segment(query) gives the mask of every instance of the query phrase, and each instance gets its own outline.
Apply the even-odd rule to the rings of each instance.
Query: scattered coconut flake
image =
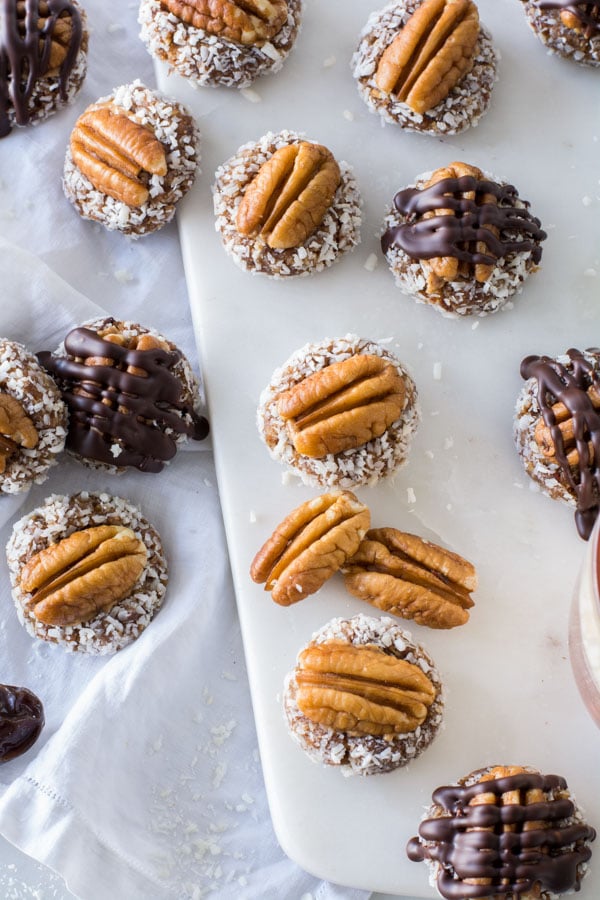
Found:
[[[582,199],[582,203],[584,206],[588,206],[592,205],[593,201],[591,197],[587,195],[585,195]]]
[[[330,68],[334,66],[336,64],[337,60],[335,55],[332,55],[328,57],[323,61],[323,68]]]
[[[371,253],[367,258],[364,264],[364,269],[370,272],[374,271],[377,267],[379,262],[378,257],[376,253]]]
[[[254,510],[251,510],[249,514],[249,521],[251,524],[255,524],[257,520],[257,516]]]
[[[353,112],[349,110],[344,110],[343,112],[343,116],[346,120],[351,122],[354,121],[355,117]]]
[[[131,282],[134,280],[134,276],[132,272],[126,269],[119,269],[114,271],[114,276],[117,281],[122,284],[126,284]]]
[[[407,502],[410,504],[415,504],[416,502],[416,495],[414,490],[412,487],[408,487],[407,490]]]
[[[434,459],[434,452],[430,450],[425,450],[424,453],[429,459]]]
[[[434,380],[441,380],[442,376],[442,363],[439,361],[433,364],[433,376]]]
[[[449,436],[445,438],[444,443],[444,449],[447,450],[451,449],[454,445],[454,440],[452,436]]]
[[[479,320],[475,320],[472,324],[471,326],[472,330],[474,330],[479,327],[480,322]]]
[[[109,34],[115,33],[119,31],[125,30],[125,26],[121,23],[116,22],[108,25],[106,29]]]
[[[247,100],[252,103],[258,103],[262,101],[262,96],[255,90],[251,88],[244,88],[240,90],[241,95]]]
[[[588,268],[584,271],[584,276],[589,277],[596,277],[597,275],[597,271],[595,268],[592,267]]]

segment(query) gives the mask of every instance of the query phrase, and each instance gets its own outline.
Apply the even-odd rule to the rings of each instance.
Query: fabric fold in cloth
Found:
[[[6,573],[0,584],[0,680],[29,687],[44,701],[47,723],[37,744],[25,755],[2,766],[0,773],[0,832],[18,847],[63,875],[71,891],[84,900],[195,898],[210,896],[222,898],[360,898],[364,892],[336,888],[307,875],[283,855],[272,831],[261,774],[211,452],[181,454],[158,476],[136,473],[114,476],[87,468],[65,455],[46,481],[25,494],[0,498],[0,540],[5,547],[15,518],[41,504],[47,496],[83,490],[107,491],[135,503],[161,534],[171,574],[164,606],[137,641],[111,658],[66,653],[62,647],[30,639],[18,621]],[[32,256],[0,239],[0,281],[4,289],[0,333],[35,350],[56,346],[69,328],[103,312]]]

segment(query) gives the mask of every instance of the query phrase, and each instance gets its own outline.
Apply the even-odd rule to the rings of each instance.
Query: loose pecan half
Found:
[[[237,211],[236,224],[238,231],[244,235],[261,234],[272,249],[287,249],[300,246],[318,228],[331,204],[341,179],[339,167],[330,151],[323,146],[305,141],[282,146],[262,165],[246,190]]]
[[[70,146],[73,161],[96,189],[131,207],[140,207],[148,200],[149,192],[146,182],[150,175],[164,176],[168,170],[164,147],[151,130],[129,118],[125,111],[104,104],[87,109],[77,121],[71,135]]]
[[[424,722],[429,708],[436,698],[436,690],[432,682],[418,666],[401,659],[373,644],[353,645],[336,639],[323,643],[311,644],[300,653],[295,676],[298,687],[296,699],[299,708],[310,720],[338,731],[385,737],[411,732]]]
[[[420,4],[390,45],[386,48],[379,61],[374,81],[381,91],[395,95],[417,113],[422,114],[446,98],[452,89],[473,66],[474,54],[479,34],[479,19],[477,7],[471,0],[427,0]]]
[[[31,595],[35,617],[44,624],[63,626],[79,624],[88,621],[100,612],[109,610],[132,591],[144,569],[147,557],[146,547],[129,527],[104,525],[76,531],[56,544],[52,544],[35,554],[20,571],[19,580],[21,589]]]
[[[356,354],[345,360],[333,363],[309,376],[281,395],[278,400],[278,413],[287,423],[291,439],[297,452],[305,456],[318,458],[360,447],[373,438],[381,436],[390,425],[400,417],[405,403],[405,387],[403,379],[394,364],[376,355]]]
[[[7,462],[19,452],[19,448],[32,449],[37,446],[39,439],[38,433],[32,421],[27,415],[19,401],[8,393],[0,392],[0,474],[5,471]]]
[[[382,610],[433,628],[446,629],[464,624],[469,618],[468,609],[474,605],[469,593],[477,588],[477,574],[472,564],[456,554],[415,535],[392,528],[370,529],[356,553],[343,568],[345,586],[352,595],[368,602]]]
[[[160,0],[162,6],[186,24],[239,44],[259,46],[272,39],[281,29],[287,20],[287,0]]]
[[[265,590],[271,591],[273,600],[281,605],[290,605],[317,591],[356,552],[370,524],[370,511],[350,491],[334,491],[303,503],[287,516],[255,556],[249,573],[256,583],[265,583]]]

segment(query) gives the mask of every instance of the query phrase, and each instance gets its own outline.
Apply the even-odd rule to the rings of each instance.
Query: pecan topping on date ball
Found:
[[[26,688],[0,684],[0,763],[8,761],[26,752],[35,742],[39,736],[44,725],[44,713],[42,704],[38,697]]]

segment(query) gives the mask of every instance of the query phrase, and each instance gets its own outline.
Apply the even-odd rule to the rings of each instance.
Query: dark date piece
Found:
[[[26,688],[0,684],[0,763],[6,762],[26,752],[35,742],[39,736],[44,725],[44,713],[42,704],[38,697]]]

